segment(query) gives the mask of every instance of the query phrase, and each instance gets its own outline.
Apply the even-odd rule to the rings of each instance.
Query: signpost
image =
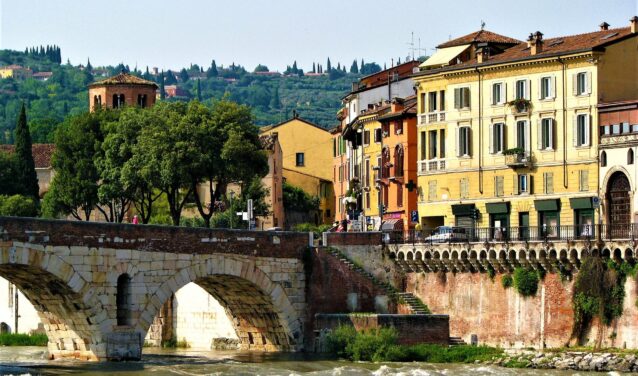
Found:
[[[412,223],[418,223],[419,221],[418,211],[416,210],[412,210],[411,213],[410,218]]]

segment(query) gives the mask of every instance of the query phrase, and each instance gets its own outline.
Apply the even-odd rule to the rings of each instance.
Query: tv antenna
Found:
[[[481,31],[485,29],[484,28],[486,24],[482,19],[481,21]]]
[[[413,62],[415,59],[415,48],[414,37],[414,33],[412,30],[411,35],[411,41],[406,43],[409,47],[409,50],[411,51],[411,55]]]

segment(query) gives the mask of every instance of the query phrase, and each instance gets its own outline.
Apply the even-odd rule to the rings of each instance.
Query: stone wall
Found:
[[[451,335],[461,337],[469,344],[472,334],[477,334],[479,343],[504,347],[532,347],[536,348],[551,347],[561,347],[570,343],[573,321],[573,312],[571,304],[573,282],[562,282],[558,274],[548,273],[540,285],[535,297],[523,297],[513,288],[504,289],[500,281],[501,274],[497,274],[493,282],[486,273],[407,273],[407,290],[420,298],[433,312],[449,314]],[[635,305],[637,297],[636,281],[629,277],[624,287],[626,292],[623,315],[610,327],[595,323],[587,336],[591,344],[599,337],[604,347],[638,348],[638,310]]]
[[[357,331],[387,327],[393,327],[397,330],[399,344],[410,345],[422,343],[446,345],[448,344],[450,332],[448,315],[412,315],[390,314],[318,314],[315,318],[315,339],[318,344],[318,349],[323,349],[322,342],[322,337],[328,332],[341,325],[350,325],[355,327]]]

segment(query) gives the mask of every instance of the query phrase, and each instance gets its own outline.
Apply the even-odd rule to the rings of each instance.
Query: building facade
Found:
[[[630,27],[611,29],[603,26],[598,32],[547,39],[539,32],[530,35],[528,40],[503,49],[493,47],[505,37],[492,33],[473,50],[471,44],[462,44],[444,64],[423,66],[415,78],[418,86],[419,130],[419,213],[423,227],[432,228],[443,225],[463,227],[472,233],[478,227],[487,228],[492,238],[527,237],[532,230],[549,237],[558,236],[562,230],[586,234],[597,220],[594,208],[598,190],[598,158],[596,143],[598,136],[597,104],[602,100],[619,100],[637,97],[635,52],[638,40],[633,19]],[[442,48],[438,53],[455,46]],[[466,37],[458,38],[461,44]]]
[[[123,72],[115,76],[99,81],[93,83],[89,85],[89,105],[90,111],[95,111],[96,107],[117,108],[124,106],[138,106],[142,108],[149,107],[155,104],[156,96],[156,92],[158,87],[154,82],[148,81],[130,74]]]

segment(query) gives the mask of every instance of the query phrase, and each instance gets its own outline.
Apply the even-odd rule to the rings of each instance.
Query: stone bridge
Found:
[[[146,333],[163,304],[179,289],[190,282],[196,283],[212,295],[224,306],[232,321],[244,349],[295,351],[303,347],[307,300],[304,256],[312,239],[308,233],[268,232],[182,228],[177,227],[94,223],[0,217],[0,275],[18,287],[36,308],[49,338],[48,349],[51,358],[70,357],[90,360],[140,358]]]

